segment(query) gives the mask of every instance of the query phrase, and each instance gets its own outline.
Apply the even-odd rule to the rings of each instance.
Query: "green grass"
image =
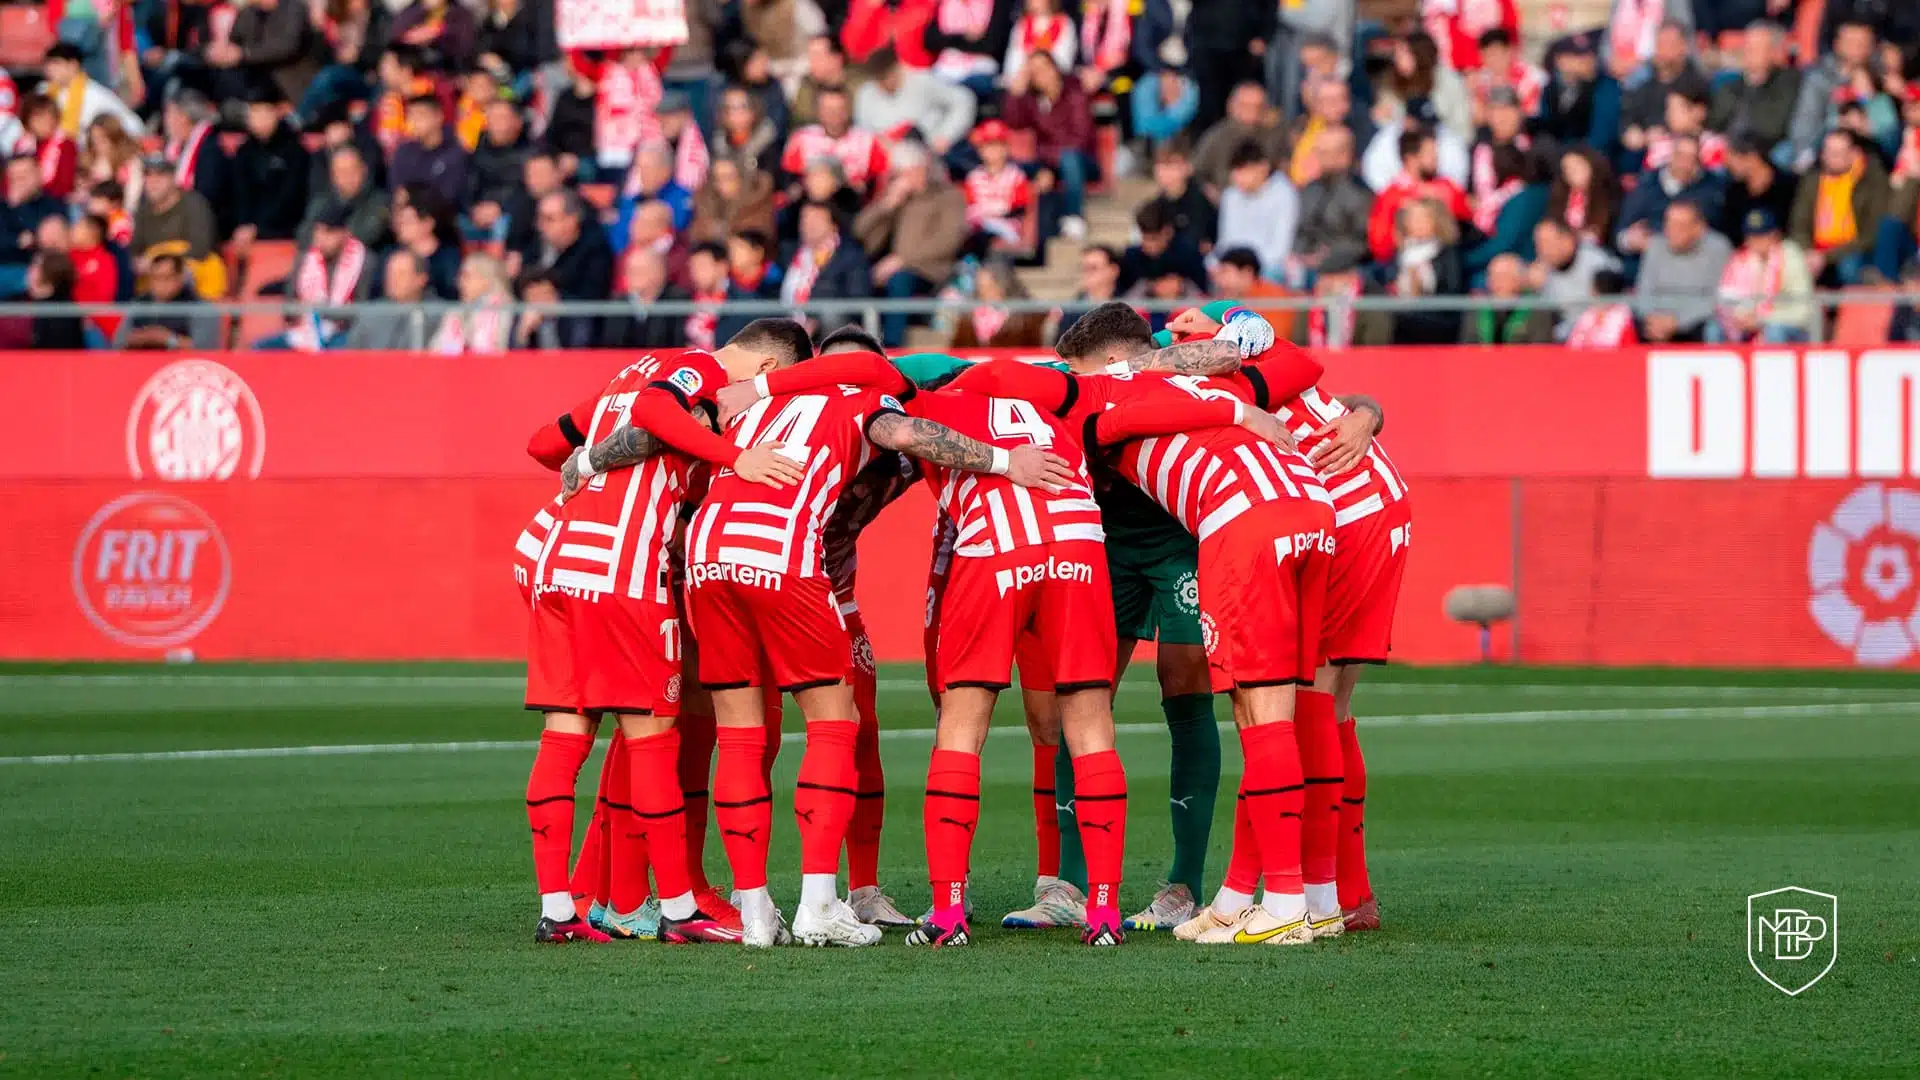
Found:
[[[529,940],[534,906],[521,797],[529,754],[519,749],[252,758],[21,763],[20,757],[327,744],[533,739],[507,666],[98,668],[0,668],[0,908],[10,919],[0,970],[0,1074],[26,1076],[627,1075],[1458,1076],[1913,1076],[1920,1072],[1920,684],[1908,677],[1443,671],[1371,673],[1360,700],[1371,778],[1369,834],[1388,929],[1306,949],[1202,948],[1138,934],[1122,950],[1086,951],[1066,935],[1000,933],[990,915],[1025,902],[1033,860],[1026,751],[1017,734],[989,740],[974,887],[983,922],[974,949],[927,955],[896,942],[859,953],[638,945],[538,948]],[[1743,941],[1746,894],[1793,883],[1840,895],[1839,963],[1819,986],[1790,1000],[1749,969]],[[1143,903],[1164,868],[1166,759],[1153,689],[1130,683],[1116,708],[1133,792],[1127,905]],[[882,874],[904,909],[926,904],[917,797],[929,743],[905,732],[882,744],[891,784]],[[881,709],[888,727],[924,728],[929,711],[913,670],[889,671]],[[790,905],[797,882],[797,842],[780,806],[775,895]],[[1210,872],[1217,877],[1231,826],[1223,799]],[[783,801],[799,756],[791,745],[779,764]]]

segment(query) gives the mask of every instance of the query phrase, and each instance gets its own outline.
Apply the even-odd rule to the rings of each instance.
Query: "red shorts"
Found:
[[[1408,557],[1411,514],[1410,502],[1404,498],[1387,505],[1383,510],[1337,528],[1335,556],[1328,577],[1322,651],[1331,664],[1384,663],[1388,658],[1392,625]]]
[[[718,690],[763,685],[769,673],[781,691],[790,692],[843,682],[851,661],[851,644],[830,582],[823,576],[766,575],[752,569],[728,564],[711,564],[726,571],[741,570],[739,577],[692,575],[688,592],[689,621],[700,644],[700,680],[707,689]],[[772,578],[781,585],[773,589],[757,582]]]
[[[1326,584],[1335,543],[1332,508],[1306,499],[1264,503],[1229,523],[1201,544],[1198,561],[1200,621],[1214,692],[1281,684],[1312,684],[1319,664]]]
[[[930,571],[923,634],[923,653],[929,692],[937,706],[944,686],[939,676],[939,619],[947,574]],[[1051,662],[1036,632],[1030,628],[1021,634],[1015,646],[1015,660],[1021,688],[1028,691],[1053,692],[1054,684]]]
[[[1025,548],[1006,554],[955,559],[940,605],[937,662],[942,686],[1009,687],[1016,651],[1020,655],[1023,688],[1067,691],[1110,686],[1117,646],[1104,546],[1094,541],[1064,541]]]
[[[589,598],[549,589],[538,594],[531,603],[526,707],[540,711],[588,713],[615,712],[677,716],[681,690],[680,659],[681,625],[673,606],[604,594]]]

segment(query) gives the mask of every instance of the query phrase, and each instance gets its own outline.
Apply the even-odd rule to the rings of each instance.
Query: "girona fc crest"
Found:
[[[668,703],[675,703],[680,700],[682,687],[682,676],[676,673],[668,677],[663,693],[663,700]]]
[[[1218,644],[1218,633],[1216,625],[1210,614],[1202,612],[1199,620],[1204,650],[1210,656],[1215,652]]]
[[[1808,558],[1811,616],[1825,634],[1863,666],[1889,666],[1908,660],[1920,651],[1920,588],[1916,588],[1916,565],[1920,563],[1920,492],[1874,483],[1863,485],[1841,502],[1829,519],[1814,526]]]
[[[853,636],[852,645],[852,659],[857,669],[864,673],[871,675],[876,673],[876,666],[873,651],[869,637],[864,633],[860,633]]]
[[[136,493],[119,498],[102,507],[84,527],[73,551],[72,584],[80,609],[97,629],[118,643],[139,648],[165,648],[189,642],[219,615],[231,587],[232,561],[225,541],[212,517],[192,502],[165,493]]]
[[[245,381],[225,366],[208,360],[187,360],[168,365],[148,379],[136,396],[127,420],[126,445],[130,474],[136,479],[152,478],[169,481],[225,480],[239,474],[251,479],[259,476],[264,455],[264,422],[259,403]]]

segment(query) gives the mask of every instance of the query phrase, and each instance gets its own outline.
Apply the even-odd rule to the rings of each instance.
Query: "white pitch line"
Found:
[[[1804,705],[1762,706],[1719,706],[1382,715],[1361,717],[1362,727],[1423,727],[1724,718],[1729,719],[1769,719],[1803,717],[1862,716],[1920,709],[1920,700]],[[526,751],[538,748],[538,740],[473,741],[345,744],[0,757],[0,766],[32,766],[380,755],[418,753],[459,753],[489,751]],[[928,740],[933,730],[889,728],[878,732],[883,741]],[[1146,735],[1163,731],[1163,723],[1124,723],[1115,725],[1117,735]],[[1027,734],[1023,726],[1004,726],[990,729],[989,737],[1010,738]],[[782,744],[803,744],[805,732],[783,732]],[[1232,723],[1220,723],[1221,730],[1231,730]]]

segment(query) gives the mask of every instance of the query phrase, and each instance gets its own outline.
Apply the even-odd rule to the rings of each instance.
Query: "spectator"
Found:
[[[780,281],[779,299],[797,309],[811,302],[864,298],[872,295],[872,269],[858,244],[846,242],[839,213],[828,203],[801,203],[798,214],[798,238]],[[855,315],[849,311],[817,318],[815,329],[832,329],[854,320]]]
[[[1803,249],[1782,237],[1779,221],[1768,211],[1756,208],[1745,221],[1745,243],[1728,261],[1718,284],[1718,315],[1706,325],[1706,340],[1712,343],[1740,343],[1789,344],[1810,341],[1819,315],[1811,301],[1813,284]]]
[[[382,153],[389,159],[399,144],[409,136],[405,104],[414,97],[435,92],[434,82],[423,73],[424,62],[419,51],[413,47],[395,44],[381,55],[377,65],[378,84],[366,123]],[[561,118],[556,110],[554,121],[557,125]]]
[[[946,278],[967,236],[966,207],[963,194],[945,180],[944,170],[933,170],[924,150],[905,143],[895,151],[894,171],[884,191],[854,222],[853,231],[870,257],[874,258],[873,280],[890,300],[930,295]],[[882,318],[883,340],[891,349],[904,343],[908,316],[890,312]]]
[[[70,139],[77,139],[101,115],[114,115],[126,131],[144,130],[138,115],[109,88],[93,80],[83,68],[81,50],[65,42],[59,42],[48,48],[42,63],[43,95],[55,105],[60,128]]]
[[[233,166],[236,201],[234,240],[242,252],[254,241],[294,239],[305,211],[310,170],[307,155],[298,136],[283,122],[284,108],[277,92],[264,91],[247,105],[247,135],[234,154]]]
[[[381,294],[386,304],[396,306],[391,309],[357,314],[342,346],[347,350],[384,351],[419,351],[437,336],[434,320],[421,307],[428,298],[429,279],[426,263],[403,247],[387,255],[382,270]]]
[[[726,300],[730,283],[726,246],[716,243],[707,243],[696,246],[688,257],[687,268],[692,302],[696,304],[695,311],[684,322],[683,338],[689,347],[711,351],[725,340],[718,333],[722,307]]]
[[[974,298],[980,302],[965,317],[958,319],[948,347],[955,350],[987,347],[1033,349],[1043,347],[1046,316],[1043,312],[1010,313],[1003,304],[1030,300],[1030,295],[1016,275],[1011,261],[1003,257],[988,259],[974,277]]]
[[[1561,39],[1548,50],[1550,72],[1537,131],[1561,144],[1585,144],[1610,157],[1619,139],[1620,85],[1601,71],[1595,51],[1596,36],[1590,33]]]
[[[640,147],[619,200],[619,209],[613,229],[614,237],[629,236],[634,209],[644,202],[662,202],[672,210],[674,230],[683,232],[691,225],[694,215],[694,195],[675,179],[674,154],[665,142],[650,141]]]
[[[540,29],[534,10],[519,0],[489,0],[476,29],[475,48],[479,54],[478,61],[483,66],[518,73],[531,72],[544,60]]]
[[[820,110],[820,99],[830,91],[841,93],[849,103],[860,81],[849,69],[845,52],[835,37],[823,33],[809,39],[806,52],[806,73],[794,94],[791,110],[791,122],[796,130],[804,126],[824,123]]]
[[[315,223],[310,242],[297,258],[292,283],[293,298],[307,307],[287,332],[256,344],[255,348],[315,352],[343,345],[351,322],[336,312],[318,314],[314,308],[338,308],[370,298],[375,273],[369,251],[348,231],[349,217],[344,207],[336,206],[324,212]]]
[[[1790,156],[1776,157],[1775,161],[1792,171],[1803,172],[1813,166],[1821,137],[1831,126],[1837,96],[1843,91],[1870,96],[1878,90],[1872,69],[1876,52],[1876,35],[1871,25],[1859,20],[1840,23],[1832,40],[1831,50],[1803,72],[1789,130]]]
[[[1264,275],[1277,280],[1283,272],[1286,258],[1292,250],[1300,212],[1300,198],[1284,175],[1275,172],[1264,152],[1256,144],[1246,143],[1232,157],[1232,180],[1221,200],[1218,241],[1220,247],[1247,246],[1260,255]]]
[[[1239,300],[1267,320],[1273,326],[1277,336],[1284,338],[1290,335],[1295,312],[1289,307],[1259,305],[1258,301],[1265,299],[1280,299],[1294,295],[1288,289],[1261,276],[1258,256],[1250,248],[1238,247],[1224,250],[1211,268],[1211,292],[1216,298]]]
[[[1264,60],[1266,49],[1278,29],[1277,5],[1238,2],[1234,0],[1198,0],[1188,13],[1184,27],[1189,69],[1193,72],[1200,93],[1195,125],[1201,131],[1211,127],[1227,113],[1229,93],[1244,84],[1259,86],[1264,106]]]
[[[1421,0],[1419,6],[1423,27],[1436,43],[1440,62],[1451,69],[1462,72],[1478,71],[1484,63],[1479,44],[1489,34],[1502,31],[1510,41],[1519,35],[1519,14],[1514,0],[1488,0],[1476,3],[1459,0]]]
[[[1904,268],[1916,255],[1916,220],[1920,218],[1920,82],[1908,85],[1903,106],[1905,126],[1889,182],[1889,206],[1887,215],[1881,219],[1875,241],[1873,261],[1876,269],[1889,282],[1901,280]]]
[[[1650,132],[1664,125],[1669,94],[1677,91],[1690,98],[1709,96],[1710,85],[1690,56],[1690,31],[1678,21],[1669,20],[1658,27],[1654,40],[1650,69],[1645,80],[1627,90],[1623,97],[1621,118],[1622,130],[1621,143],[1625,150],[1637,156],[1645,152]]]
[[[750,230],[735,234],[726,241],[728,272],[726,295],[730,303],[775,300],[781,297],[781,270],[772,261],[773,251],[771,238],[763,232]],[[722,342],[730,340],[735,333],[759,316],[755,314],[735,314],[732,308],[721,319],[716,330]]]
[[[537,150],[529,155],[521,171],[521,186],[510,194],[501,207],[507,219],[506,244],[508,269],[514,270],[537,257],[539,242],[536,208],[539,200],[564,188],[563,176],[557,155],[545,150]],[[668,210],[668,230],[671,234],[671,210]]]
[[[121,322],[113,344],[118,349],[211,350],[219,348],[220,319],[204,305],[196,294],[185,261],[177,254],[160,254],[151,259],[146,272],[147,290],[134,298],[135,303],[143,305],[164,305],[171,309],[160,313],[145,312],[130,315]],[[149,182],[155,174],[163,169],[148,173]]]
[[[459,249],[443,241],[430,213],[413,204],[396,201],[393,212],[392,223],[398,249],[409,251],[426,267],[430,292],[439,299],[456,299],[459,295],[462,260]]]
[[[516,294],[523,305],[515,321],[511,348],[518,350],[531,349],[551,350],[566,349],[582,349],[592,347],[595,321],[583,318],[563,319],[555,317],[549,309],[560,302],[561,298],[556,284],[548,273],[536,270],[525,273],[517,283]]]
[[[1716,219],[1722,210],[1725,198],[1723,185],[1700,166],[1698,142],[1686,136],[1675,139],[1670,158],[1664,167],[1642,178],[1622,202],[1619,227],[1615,239],[1616,247],[1631,260],[1643,253],[1663,220],[1668,206],[1677,201],[1690,201],[1704,214]]]
[[[757,100],[763,112],[783,133],[789,122],[786,87],[805,73],[806,30],[801,24],[813,15],[796,0],[744,0],[739,13],[745,36],[730,42],[721,50],[728,61],[724,67],[732,81],[747,88]]]
[[[163,154],[174,170],[182,188],[200,193],[212,206],[219,206],[233,197],[230,161],[213,134],[217,113],[205,96],[196,90],[186,89],[178,92],[166,101],[161,112],[162,129],[165,139]]]
[[[715,161],[730,159],[744,171],[750,168],[772,177],[779,167],[782,145],[779,132],[773,120],[761,113],[756,98],[742,86],[730,86],[722,93],[718,131],[713,150]]]
[[[38,164],[44,190],[54,198],[64,199],[73,193],[78,171],[78,144],[60,127],[60,108],[46,97],[35,94],[26,96],[21,105],[22,139],[15,145],[18,151],[22,144],[30,146],[32,157]]]
[[[667,267],[670,281],[685,284],[687,264],[690,248],[684,239],[672,226],[672,211],[666,204],[658,202],[642,203],[635,211],[628,242],[621,254],[638,248],[650,251],[661,257]]]
[[[395,148],[388,177],[389,186],[398,187],[413,183],[426,183],[458,206],[468,195],[468,156],[466,150],[449,135],[444,111],[438,96],[426,94],[410,98],[405,105],[408,137]]]
[[[125,210],[123,190],[116,184],[104,184],[96,187],[87,193],[84,208],[86,213],[98,216],[106,222],[108,242],[123,251],[128,248],[132,240],[133,223],[132,216]]]
[[[543,138],[544,146],[554,154],[564,176],[590,178],[597,171],[596,129],[599,89],[597,77],[589,73],[580,59],[570,54],[567,60],[569,79],[567,87],[556,96]]]
[[[683,0],[681,6],[688,29],[685,40],[674,46],[662,72],[666,91],[684,98],[698,130],[710,130],[713,122],[712,86],[717,74],[715,63],[716,30],[724,20],[731,18],[738,24],[738,4],[725,5],[722,0]],[[684,185],[695,188],[704,183],[704,176],[681,178]]]
[[[74,302],[86,304],[105,304],[121,299],[121,285],[124,280],[120,256],[108,245],[108,226],[104,218],[89,213],[77,219],[72,228],[72,243],[70,254],[75,268]],[[107,348],[116,333],[121,318],[118,314],[103,313],[88,316],[85,331],[88,348]]]
[[[1405,169],[1402,144],[1408,133],[1429,135],[1434,142],[1432,176],[1444,178],[1464,190],[1470,175],[1470,146],[1448,131],[1409,121],[1403,116],[1390,116],[1378,129],[1362,155],[1361,178],[1373,191],[1385,191]]]
[[[876,76],[860,87],[853,101],[854,121],[860,127],[895,141],[915,132],[936,156],[944,157],[952,150],[963,145],[974,123],[976,100],[968,89],[926,71],[911,71],[891,47],[883,47],[871,56],[869,66]]]
[[[1471,102],[1464,84],[1458,75],[1441,63],[1434,37],[1417,32],[1394,43],[1390,66],[1378,90],[1377,104],[1390,113],[1396,110],[1426,126],[1443,130],[1463,141],[1473,133]]]
[[[658,109],[661,140],[671,153],[674,183],[690,192],[697,191],[705,185],[711,158],[703,131],[691,106],[691,99],[676,89],[664,94]]]
[[[1468,220],[1473,212],[1459,183],[1440,174],[1439,140],[1432,131],[1416,127],[1397,136],[1399,171],[1377,187],[1368,182],[1370,189],[1380,192],[1371,207],[1367,229],[1367,246],[1374,259],[1384,262],[1390,259],[1395,249],[1395,235],[1401,207],[1410,201],[1428,199],[1438,202],[1457,224]]]
[[[1269,47],[1267,70],[1268,92],[1277,102],[1284,117],[1291,118],[1300,113],[1299,91],[1315,75],[1340,75],[1355,57],[1356,5],[1350,0],[1316,0],[1292,5],[1282,5],[1279,14],[1279,33]],[[1355,70],[1362,91],[1368,89],[1363,70]],[[1370,91],[1364,97],[1370,103]]]
[[[1277,113],[1269,108],[1264,88],[1258,82],[1246,82],[1235,87],[1228,101],[1226,118],[1210,127],[1195,126],[1195,130],[1205,131],[1192,155],[1193,170],[1208,198],[1217,201],[1229,182],[1232,154],[1247,141],[1256,142],[1271,160],[1280,160],[1286,136]]]
[[[1182,242],[1202,252],[1211,250],[1218,228],[1218,212],[1213,201],[1193,183],[1193,170],[1189,159],[1187,142],[1183,136],[1155,149],[1153,175],[1156,186],[1155,198],[1167,204],[1173,213],[1176,231]]]
[[[1177,69],[1165,68],[1144,75],[1131,93],[1132,130],[1135,136],[1145,139],[1155,150],[1188,129],[1197,114],[1198,90],[1195,82]]]
[[[1162,307],[1148,315],[1149,324],[1155,332],[1165,327],[1171,316],[1167,308],[1197,304],[1204,300],[1204,293],[1171,261],[1161,260],[1149,265],[1144,273],[1124,295],[1123,299],[1133,303],[1158,302]]]
[[[1533,229],[1545,214],[1549,189],[1540,180],[1537,157],[1509,145],[1497,151],[1495,157],[1497,184],[1492,193],[1474,202],[1473,225],[1486,238],[1463,254],[1463,266],[1470,279],[1479,279],[1496,255],[1515,254],[1525,263],[1533,259]]]
[[[1695,23],[1693,5],[1685,0],[1613,0],[1606,35],[1606,53],[1612,77],[1629,86],[1638,85],[1648,77],[1648,68],[1658,49],[1658,34],[1667,24],[1676,27],[1682,34],[1691,36]]]
[[[774,230],[773,182],[771,176],[753,170],[743,175],[740,166],[732,159],[723,158],[715,161],[711,167],[706,185],[695,198],[695,213],[689,236],[694,242],[721,241],[744,230],[752,230],[771,235]]]
[[[515,329],[512,308],[513,297],[504,267],[498,259],[483,253],[474,253],[465,258],[458,272],[458,297],[463,306],[442,315],[428,349],[436,355],[492,355],[507,352]]]
[[[139,146],[115,116],[103,115],[90,124],[83,139],[77,178],[79,188],[85,190],[103,183],[119,183],[124,190],[138,190],[140,175],[143,170]]]
[[[1513,34],[1504,27],[1496,27],[1482,34],[1478,43],[1483,64],[1466,79],[1476,124],[1485,124],[1484,111],[1494,90],[1504,90],[1512,93],[1525,117],[1538,117],[1542,114],[1547,80],[1545,72],[1523,60],[1516,51]]]
[[[308,84],[303,96],[296,101],[296,123],[315,124],[323,117],[338,115],[342,108],[367,100],[381,53],[388,48],[392,14],[387,4],[368,0],[333,0],[312,8],[325,63]]]
[[[933,59],[931,70],[939,77],[965,86],[981,99],[989,99],[994,92],[994,81],[1008,48],[1012,30],[1013,4],[953,1],[938,3],[924,34],[924,48]]]
[[[27,298],[36,303],[70,304],[74,301],[76,273],[73,261],[66,252],[54,250],[42,250],[34,258],[28,269]],[[38,314],[31,319],[30,347],[40,350],[78,351],[87,348],[84,323],[80,317],[68,314]]]
[[[1306,318],[1295,320],[1292,339],[1295,344],[1316,349],[1339,349],[1359,345],[1384,345],[1392,343],[1395,323],[1388,312],[1373,310],[1359,310],[1355,302],[1370,292],[1360,253],[1356,251],[1337,251],[1324,260],[1313,287],[1316,303],[1308,309]]]
[[[1317,176],[1299,194],[1299,223],[1292,246],[1292,262],[1309,273],[1329,251],[1337,247],[1365,249],[1368,242],[1369,217],[1375,202],[1373,193],[1360,182],[1354,170],[1353,136],[1346,128],[1335,128],[1321,134],[1316,142]],[[1305,284],[1304,277],[1294,283]]]
[[[1574,317],[1596,293],[1595,281],[1600,274],[1620,272],[1620,262],[1587,233],[1575,231],[1564,219],[1549,216],[1535,228],[1535,260],[1529,272],[1529,286],[1560,315],[1559,329],[1564,332],[1570,328]]]
[[[1078,73],[1083,87],[1089,95],[1098,95],[1104,88],[1116,96],[1116,111],[1125,108],[1132,89],[1126,81],[1133,72],[1121,72],[1130,62],[1132,31],[1131,0],[1084,0],[1081,16],[1079,52],[1080,68]]]
[[[1601,154],[1589,147],[1570,147],[1560,154],[1557,174],[1550,192],[1546,213],[1547,219],[1560,222],[1579,235],[1603,246],[1613,235],[1615,220],[1621,209],[1621,191],[1611,168]]]
[[[849,221],[863,209],[861,197],[844,183],[844,175],[837,161],[831,158],[818,158],[807,165],[802,176],[797,200],[779,214],[779,236],[786,242],[792,242],[797,236],[797,207],[805,202],[814,201],[828,203],[834,207],[843,221]]]
[[[1550,344],[1554,341],[1555,313],[1544,306],[1524,305],[1497,311],[1483,304],[1468,312],[1463,320],[1460,342],[1470,345],[1533,345]],[[1504,254],[1494,258],[1488,266],[1486,296],[1497,301],[1518,302],[1527,299],[1525,263],[1516,255]]]
[[[1139,237],[1138,243],[1126,251],[1121,261],[1118,288],[1123,294],[1129,291],[1142,279],[1170,265],[1197,289],[1203,289],[1208,273],[1200,251],[1192,241],[1178,232],[1178,209],[1164,198],[1156,198],[1143,205],[1134,218]]]
[[[1713,96],[1708,125],[1733,139],[1751,141],[1767,152],[1788,138],[1801,82],[1801,71],[1783,64],[1785,45],[1780,27],[1765,21],[1749,24],[1740,45],[1739,78],[1721,80]]]
[[[1829,0],[1824,9],[1820,40],[1831,45],[1837,43],[1838,33],[1849,23],[1859,23],[1870,26],[1880,36],[1906,43],[1920,41],[1920,12],[1904,5],[1883,0]]]
[[[1702,168],[1717,172],[1725,169],[1726,141],[1720,134],[1706,130],[1709,103],[1706,95],[1693,90],[1675,90],[1668,95],[1666,121],[1662,127],[1648,131],[1642,169],[1650,172],[1661,167],[1670,159],[1674,142],[1680,138],[1691,138],[1697,141]]]
[[[972,141],[982,163],[967,173],[963,185],[969,226],[974,238],[970,245],[982,251],[996,246],[1018,250],[1030,246],[1024,232],[1026,212],[1034,203],[1032,187],[1024,171],[1011,162],[1008,144],[1008,129],[996,119],[983,122],[972,134]]]
[[[818,96],[819,123],[798,128],[789,138],[781,158],[781,170],[790,177],[797,178],[816,158],[829,157],[839,162],[845,184],[863,195],[878,188],[887,175],[890,165],[886,147],[875,133],[852,127],[850,100],[844,89],[824,88]]]
[[[1747,215],[1754,209],[1766,209],[1777,222],[1790,219],[1795,193],[1795,178],[1786,175],[1771,161],[1764,146],[1744,138],[1736,138],[1730,143],[1727,156],[1727,191],[1721,216],[1715,222],[1716,229],[1729,237],[1742,236]]]
[[[25,272],[35,252],[33,238],[43,220],[66,214],[66,206],[41,190],[41,172],[35,160],[29,157],[14,157],[6,165],[7,195],[1,244],[0,251],[0,296],[16,295],[25,289]]]
[[[1076,242],[1085,239],[1086,227],[1082,213],[1086,185],[1092,173],[1093,125],[1091,106],[1079,82],[1067,78],[1048,53],[1038,53],[1018,72],[1009,77],[1001,117],[1010,129],[1032,131],[1039,170],[1035,178],[1036,189],[1043,197],[1058,191],[1059,233]]]
[[[1056,340],[1092,308],[1116,298],[1120,294],[1121,256],[1109,246],[1091,245],[1081,251],[1078,267],[1079,288],[1073,301],[1063,309],[1055,335]],[[1254,261],[1256,278],[1258,266],[1256,257]]]
[[[1466,284],[1460,262],[1458,224],[1444,206],[1432,199],[1416,199],[1402,204],[1397,216],[1396,248],[1388,291],[1400,297],[1434,297],[1457,296],[1465,291]],[[1451,311],[1410,310],[1392,314],[1395,342],[1415,344],[1453,344],[1460,339],[1460,318]]]
[[[327,153],[327,186],[313,195],[295,238],[302,245],[309,243],[314,224],[320,216],[336,208],[344,210],[349,234],[369,248],[383,247],[388,237],[388,195],[372,186],[366,162],[360,150],[351,145],[344,145]]]
[[[1805,251],[1809,272],[1821,284],[1845,286],[1860,283],[1869,263],[1874,235],[1889,203],[1889,183],[1885,171],[1862,137],[1850,131],[1830,131],[1821,142],[1819,170],[1800,179],[1791,213],[1789,236]]]
[[[475,150],[487,126],[487,110],[491,105],[502,101],[503,91],[494,72],[478,68],[467,73],[461,81],[461,91],[454,107],[452,130],[455,142],[469,155]]]
[[[467,5],[449,0],[414,0],[395,15],[390,31],[391,41],[422,50],[438,58],[441,66],[449,70],[457,71],[469,69],[477,55],[478,25]]]
[[[638,350],[672,349],[685,347],[685,316],[658,314],[651,310],[656,303],[689,300],[687,291],[669,282],[666,261],[655,251],[642,247],[630,247],[622,258],[622,287],[615,298],[629,302],[628,312],[608,317],[601,324],[599,347]]]
[[[256,90],[274,86],[284,101],[299,102],[319,70],[319,36],[310,17],[310,6],[297,0],[250,0],[235,19],[227,41],[215,41],[205,49],[206,60],[212,67],[237,75],[246,86]]]
[[[1302,90],[1307,112],[1295,124],[1284,156],[1287,166],[1284,171],[1296,188],[1304,187],[1318,175],[1319,160],[1316,149],[1319,138],[1332,130],[1343,129],[1349,132],[1349,158],[1355,157],[1352,147],[1364,144],[1371,136],[1371,125],[1362,117],[1352,116],[1350,90],[1344,80],[1331,76],[1317,76]]]
[[[1847,97],[1839,103],[1828,129],[1855,132],[1868,141],[1869,148],[1889,157],[1897,152],[1901,133],[1899,113],[1890,96],[1881,89],[1878,77],[1873,78],[1875,89],[1866,97],[1851,90],[1836,92]]]
[[[534,152],[534,144],[525,131],[525,119],[518,106],[507,99],[497,99],[486,106],[486,125],[468,160],[468,190],[465,204],[472,224],[492,239],[504,239],[510,223],[507,207],[513,203],[515,190],[522,182],[526,163]]]
[[[1619,348],[1637,344],[1639,339],[1635,325],[1632,305],[1621,300],[1628,288],[1626,277],[1616,271],[1607,270],[1596,273],[1593,284],[1594,301],[1572,319],[1565,341],[1569,348]]]
[[[531,268],[547,272],[562,298],[569,301],[606,300],[611,295],[614,257],[603,229],[589,226],[588,209],[576,193],[563,191],[542,197],[537,208],[537,224],[541,237],[540,253]],[[581,331],[570,324],[556,328],[563,339],[572,341],[590,336],[591,330]],[[587,320],[584,316],[570,316],[559,321],[569,324]]]
[[[218,296],[224,293],[224,266],[220,271],[220,290],[207,289],[197,277],[209,263],[217,263],[214,213],[198,192],[182,191],[174,173],[158,155],[152,155],[143,174],[143,195],[133,215],[133,229],[129,247],[136,260],[149,260],[157,255],[170,253],[181,257],[196,276],[196,292]],[[9,181],[18,179],[10,164]]]
[[[1073,21],[1060,11],[1060,0],[1023,0],[1024,12],[1013,24],[1001,70],[1005,82],[1011,87],[1023,73],[1028,62],[1033,56],[1043,53],[1049,57],[1058,72],[1071,72],[1075,65],[1078,43]]]
[[[1503,148],[1512,147],[1524,152],[1532,150],[1532,141],[1525,129],[1525,118],[1511,89],[1499,88],[1490,95],[1487,110],[1487,126],[1477,132],[1471,155],[1470,179],[1467,189],[1473,201],[1477,203],[1490,197],[1500,183],[1495,164],[1496,152]]]
[[[1725,237],[1707,228],[1705,211],[1695,202],[1679,199],[1666,208],[1663,229],[1648,242],[1637,279],[1635,309],[1640,318],[1640,337],[1651,344],[1703,341],[1706,326],[1715,314],[1715,294],[1733,249]]]

